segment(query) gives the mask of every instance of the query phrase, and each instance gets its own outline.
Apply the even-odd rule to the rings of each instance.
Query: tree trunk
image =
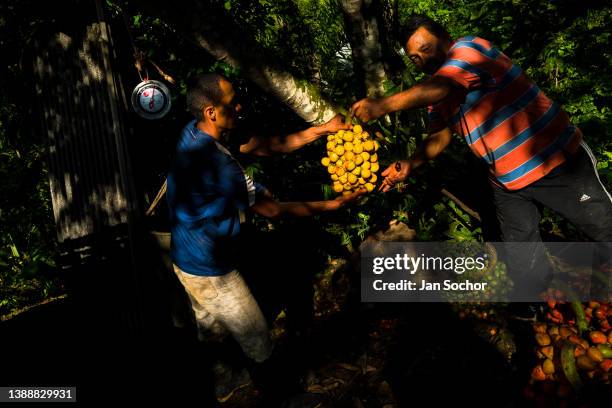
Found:
[[[194,0],[169,4],[158,0],[137,0],[136,2],[140,7],[161,18],[190,40],[207,51],[217,59],[242,70],[248,78],[267,92],[271,93],[309,123],[317,124],[330,120],[336,113],[336,109],[320,95],[316,87],[305,80],[300,80],[263,59],[261,50],[240,27],[230,20],[224,12],[213,7]]]
[[[376,97],[381,96],[384,92],[383,83],[386,79],[386,75],[382,61],[382,51],[379,39],[379,35],[378,24],[372,0],[341,0],[340,2],[344,13],[346,25],[354,62],[354,68],[356,75],[361,76],[365,87],[365,91],[368,96]]]
[[[399,38],[399,21],[398,0],[381,0],[376,3],[376,14],[378,22],[380,43],[382,51],[382,60],[384,65],[385,71],[389,77],[395,79],[400,77],[407,66],[398,52],[399,48],[404,46],[403,39]]]

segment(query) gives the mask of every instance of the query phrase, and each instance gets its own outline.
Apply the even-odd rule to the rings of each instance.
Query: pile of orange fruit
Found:
[[[537,322],[532,325],[535,333],[537,363],[531,373],[531,383],[526,389],[526,395],[534,399],[543,398],[542,392],[566,402],[575,396],[585,384],[599,384],[604,387],[609,387],[612,379],[612,331],[609,326],[612,319],[612,309],[608,303],[591,301],[587,303],[548,301],[547,322]]]

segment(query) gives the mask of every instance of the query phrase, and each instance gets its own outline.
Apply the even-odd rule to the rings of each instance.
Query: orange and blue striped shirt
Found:
[[[464,92],[454,92],[442,101],[429,107],[430,133],[434,133],[448,127],[456,133],[463,136],[471,150],[489,164],[493,179],[510,190],[521,189],[541,178],[565,161],[564,150],[571,153],[576,151],[582,138],[580,130],[571,123],[568,116],[559,105],[551,100],[505,55],[484,39],[476,37],[464,37],[452,42],[446,61],[433,76],[443,76],[451,79],[463,87]]]

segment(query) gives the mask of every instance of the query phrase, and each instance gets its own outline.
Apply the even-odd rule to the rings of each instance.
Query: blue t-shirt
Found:
[[[237,237],[240,231],[240,222],[245,210],[254,204],[256,194],[264,190],[264,186],[254,183],[227,149],[212,137],[198,129],[194,119],[182,131],[177,146],[176,154],[167,179],[167,200],[170,212],[171,234],[171,258],[180,269],[190,274],[204,276],[218,276],[229,272],[236,267],[232,261],[235,256]]]

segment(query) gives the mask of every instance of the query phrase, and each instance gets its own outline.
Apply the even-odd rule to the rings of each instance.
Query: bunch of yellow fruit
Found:
[[[374,190],[377,180],[377,173],[379,169],[378,157],[376,152],[379,148],[378,142],[372,139],[368,132],[363,131],[361,125],[356,125],[350,130],[340,130],[336,133],[327,136],[327,155],[321,159],[321,163],[325,166],[331,177],[333,190],[338,193],[349,194],[354,191],[364,188],[369,192]]]

